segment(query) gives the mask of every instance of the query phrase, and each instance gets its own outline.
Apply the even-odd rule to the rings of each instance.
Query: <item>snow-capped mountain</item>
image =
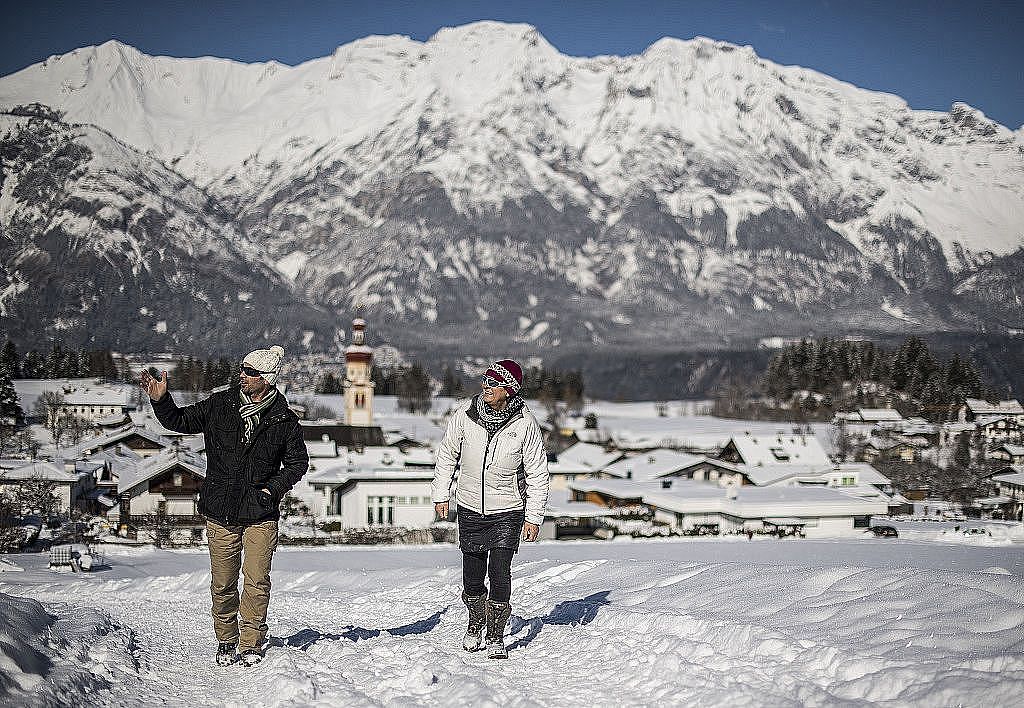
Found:
[[[208,196],[186,179],[93,126],[68,124],[39,106],[15,114],[0,114],[0,218],[3,224],[0,310],[7,336],[51,334],[81,344],[103,344],[127,350],[199,347],[230,354],[265,339],[280,338],[323,347],[329,344],[316,332],[335,319],[327,313],[295,299],[274,269],[264,263],[261,251],[241,234]]]
[[[1024,330],[1019,274],[1024,242],[1024,138],[962,103],[943,113],[911,110],[896,96],[863,90],[807,69],[775,65],[746,48],[706,39],[658,41],[638,56],[583,58],[563,56],[529,26],[483,22],[441,31],[425,43],[402,37],[368,37],[300,66],[148,56],[117,42],[77,50],[0,79],[0,109],[40,103],[62,112],[69,130],[106,130],[160,174],[174,175],[200,196],[194,218],[216,219],[258,271],[268,262],[268,293],[346,315],[358,304],[398,343],[531,347],[641,340],[649,345],[722,344],[772,334],[830,330]],[[37,207],[5,188],[0,225]],[[37,297],[10,275],[4,302]],[[69,232],[85,242],[95,239],[81,222]],[[318,337],[331,338],[334,320],[315,326]],[[166,327],[190,330],[187,317]]]

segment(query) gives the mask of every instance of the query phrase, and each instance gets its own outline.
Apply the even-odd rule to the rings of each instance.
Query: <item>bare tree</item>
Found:
[[[54,391],[44,391],[38,398],[35,404],[35,408],[38,415],[44,417],[46,426],[56,440],[55,426],[63,406],[64,398],[60,392]]]
[[[39,476],[35,476],[21,482],[17,487],[16,500],[20,506],[23,513],[37,513],[44,518],[48,516],[61,511],[59,498],[55,495],[56,484]]]

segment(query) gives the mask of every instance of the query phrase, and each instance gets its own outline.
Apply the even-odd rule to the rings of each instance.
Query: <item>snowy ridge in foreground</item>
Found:
[[[0,705],[34,703],[45,705],[66,705],[70,699],[80,703],[98,701],[96,696],[107,696],[109,691],[126,680],[130,682],[137,676],[139,667],[134,655],[134,637],[130,630],[116,625],[104,612],[89,608],[72,608],[66,605],[44,606],[34,599],[0,595]]]
[[[636,704],[796,706],[871,703],[889,705],[1012,705],[1024,689],[1024,591],[1019,576],[922,568],[836,566],[798,559],[809,544],[761,541],[750,543],[578,544],[544,545],[520,553],[514,571],[509,662],[496,663],[459,648],[466,613],[459,599],[458,551],[448,548],[285,552],[276,559],[270,621],[272,638],[266,661],[255,669],[213,667],[207,576],[202,554],[148,554],[136,566],[155,575],[107,581],[91,578],[23,586],[0,584],[4,592],[27,593],[45,602],[66,597],[97,608],[136,631],[140,655],[139,668],[103,699],[110,705],[145,705],[164,700],[173,705],[405,705],[426,703],[511,706]],[[900,565],[885,544],[835,543],[835,558],[869,555],[884,565]],[[37,702],[63,678],[55,669],[46,682],[35,687]],[[943,554],[955,568],[964,549],[917,546]],[[750,563],[750,554],[785,559],[785,563]],[[66,686],[80,704],[102,701]],[[970,553],[1006,553],[1010,551],[970,549]],[[721,561],[693,562],[710,554]],[[11,606],[2,604],[6,627]]]

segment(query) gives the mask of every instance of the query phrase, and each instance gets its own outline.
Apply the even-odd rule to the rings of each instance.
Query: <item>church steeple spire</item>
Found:
[[[352,321],[352,343],[345,349],[346,375],[344,384],[345,398],[346,423],[353,426],[373,426],[373,395],[374,383],[371,377],[373,349],[365,344],[366,321],[358,316]]]

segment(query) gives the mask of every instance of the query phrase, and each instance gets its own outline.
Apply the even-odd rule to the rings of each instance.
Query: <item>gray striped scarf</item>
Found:
[[[500,411],[496,411],[484,402],[482,395],[476,395],[476,410],[481,424],[487,431],[489,436],[493,435],[509,418],[523,407],[524,403],[523,399],[517,395],[509,399],[505,407]]]
[[[276,396],[277,392],[276,387],[270,387],[266,395],[260,401],[254,401],[246,394],[240,390],[240,412],[243,422],[243,433],[242,438],[244,443],[248,444],[256,427],[259,422],[259,416],[262,411],[266,409]]]

